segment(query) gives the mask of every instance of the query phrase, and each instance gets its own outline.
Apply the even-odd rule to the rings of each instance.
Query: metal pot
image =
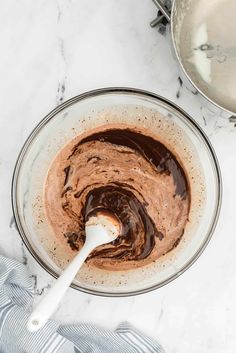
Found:
[[[185,74],[196,89],[207,99],[217,106],[224,110],[236,116],[236,23],[235,19],[236,7],[236,0],[213,0],[209,1],[201,0],[173,0],[171,13],[167,8],[160,0],[153,0],[153,1],[162,14],[152,21],[151,25],[154,26],[165,18],[170,24],[172,41],[175,53],[180,64]]]

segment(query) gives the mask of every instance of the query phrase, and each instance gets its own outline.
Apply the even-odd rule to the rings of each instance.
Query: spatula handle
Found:
[[[45,296],[36,307],[33,311],[29,318],[27,325],[28,330],[32,332],[36,331],[43,327],[44,325],[55,311],[57,307],[68,288],[72,282],[78,271],[90,253],[93,249],[90,244],[85,244],[84,246],[71,262],[68,266],[64,273],[58,278],[53,286],[49,290]]]

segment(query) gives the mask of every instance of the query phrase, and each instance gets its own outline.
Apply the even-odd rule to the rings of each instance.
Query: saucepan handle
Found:
[[[150,23],[151,27],[154,27],[164,19],[162,18],[166,18],[166,19],[169,23],[171,19],[171,15],[167,8],[166,8],[161,0],[153,0],[154,4],[155,4],[162,14],[161,16],[158,16]]]

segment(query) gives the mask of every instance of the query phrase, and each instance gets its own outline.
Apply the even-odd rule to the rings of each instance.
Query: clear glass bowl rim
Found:
[[[58,274],[53,270],[40,258],[31,245],[21,223],[17,203],[17,193],[18,177],[25,154],[36,136],[42,128],[46,126],[48,122],[60,112],[66,108],[85,99],[112,93],[119,94],[128,94],[145,96],[164,103],[173,110],[179,112],[200,134],[208,149],[214,162],[216,174],[216,180],[218,185],[217,192],[217,200],[215,208],[215,214],[211,225],[203,243],[199,249],[185,265],[185,266],[176,273],[165,280],[157,284],[147,288],[130,292],[118,293],[111,293],[88,289],[72,283],[71,287],[80,291],[90,294],[107,297],[122,297],[143,294],[164,286],[178,277],[188,269],[200,256],[208,244],[214,232],[219,217],[222,200],[222,178],[219,163],[215,152],[207,136],[200,126],[181,108],[177,105],[169,100],[157,94],[145,90],[125,87],[108,87],[85,92],[71,98],[52,110],[37,124],[28,137],[22,147],[19,154],[14,168],[12,180],[11,195],[12,209],[17,229],[22,239],[24,244],[34,258],[42,268],[55,278],[58,278]]]

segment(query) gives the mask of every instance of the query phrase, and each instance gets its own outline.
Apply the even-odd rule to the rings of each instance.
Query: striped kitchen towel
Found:
[[[127,323],[122,323],[115,332],[110,331],[90,324],[81,323],[70,325],[60,325],[51,320],[41,329],[37,332],[31,333],[27,331],[26,326],[34,294],[32,279],[28,274],[25,266],[17,261],[0,256],[0,353],[86,353],[118,353],[122,352],[127,353],[164,353],[162,347],[154,340],[148,337]]]

